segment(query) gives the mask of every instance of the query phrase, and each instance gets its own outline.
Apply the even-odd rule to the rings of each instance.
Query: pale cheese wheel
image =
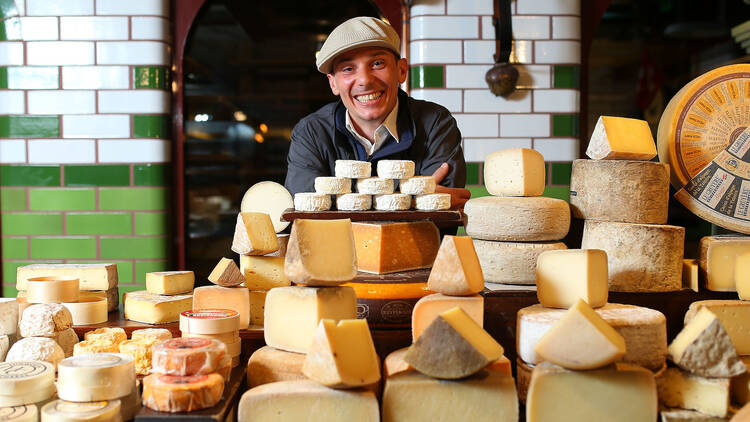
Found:
[[[26,285],[27,301],[30,303],[51,303],[74,302],[79,299],[79,279],[75,277],[48,276],[42,277],[32,277],[28,279]]]
[[[24,310],[19,325],[19,332],[22,337],[52,337],[55,333],[66,329],[72,327],[72,316],[69,310],[60,304],[54,303],[44,303],[40,304],[33,304]]]
[[[380,160],[377,164],[377,176],[382,178],[401,179],[413,177],[415,173],[415,162],[408,160]]]
[[[359,193],[374,195],[379,194],[390,194],[394,193],[394,183],[393,179],[389,179],[377,177],[370,177],[359,179],[356,184],[356,188]]]
[[[136,381],[136,376],[133,357],[120,353],[94,353],[74,356],[64,359],[58,366],[58,378],[57,385],[59,397],[64,400],[76,402],[85,402],[105,400],[112,400],[127,396],[131,393]]]
[[[316,193],[332,195],[350,193],[352,182],[349,178],[325,176],[323,177],[316,177],[314,181],[314,185]]]
[[[224,380],[222,376],[216,373],[191,376],[177,376],[157,374],[149,375],[143,379],[143,404],[153,410],[164,412],[189,412],[214,406],[219,402],[224,390]]]
[[[371,176],[371,163],[367,161],[347,160],[335,160],[335,176],[341,178],[350,178],[352,179],[367,178]]]
[[[626,353],[619,361],[639,365],[652,370],[657,370],[663,366],[666,360],[667,346],[666,317],[660,312],[652,309],[630,305],[608,303],[604,306],[593,310],[598,314],[624,338],[626,345]],[[536,364],[542,360],[534,350],[537,343],[547,332],[568,310],[562,309],[543,308],[540,303],[519,310],[517,317],[517,328],[516,332],[518,357],[527,363]]]
[[[410,209],[412,200],[411,195],[396,193],[391,194],[373,195],[373,205],[374,209],[379,210],[394,211]]]
[[[55,400],[42,407],[41,412],[43,421],[56,422],[122,422],[121,407],[120,400],[96,401],[84,403],[79,403],[62,400]]]
[[[220,367],[224,357],[228,354],[226,345],[222,341],[202,338],[175,338],[156,345],[152,349],[152,373],[181,376],[188,376],[213,373]]]
[[[303,192],[294,194],[294,208],[298,211],[325,211],[330,210],[332,204],[331,195],[309,192]]]
[[[405,194],[416,195],[431,194],[435,192],[437,185],[435,179],[431,176],[416,176],[409,178],[400,180],[399,187],[400,192]]]
[[[89,325],[103,323],[108,320],[107,301],[105,298],[90,297],[84,297],[75,302],[65,302],[61,304],[71,312],[73,323],[73,325]]]
[[[36,389],[47,388],[54,385],[55,375],[55,367],[51,363],[43,361],[8,361],[0,363],[0,395],[7,396],[13,396],[22,395],[31,392]]]
[[[563,250],[568,248],[564,243],[555,241],[543,242],[502,242],[473,239],[474,247],[477,254],[485,281],[492,283],[534,285],[536,282],[536,266],[538,256],[543,252],[550,250]]]
[[[237,311],[230,309],[202,309],[186,311],[180,314],[180,324],[179,322],[180,331],[185,332],[199,334],[217,334],[237,331],[240,327],[240,316]]]
[[[590,220],[595,220],[650,224],[666,224],[669,199],[669,166],[663,163],[626,160],[586,160],[580,159],[573,161],[570,186],[570,204],[573,217]]]
[[[488,196],[471,199],[465,203],[464,212],[466,219],[466,232],[471,237],[484,240],[509,241],[539,241],[560,240],[566,236],[570,227],[570,208],[567,202],[559,199],[544,197],[500,197]]]
[[[19,340],[12,345],[6,357],[6,362],[35,360],[48,362],[57,367],[58,363],[65,358],[64,352],[60,346],[53,339],[44,337],[27,337]]]
[[[336,207],[338,210],[349,211],[362,211],[371,209],[372,205],[372,195],[361,193],[349,193],[345,194],[337,195],[336,200]]]
[[[676,291],[682,289],[682,271],[685,228],[680,226],[639,224],[586,220],[584,227],[581,249],[601,249],[607,253],[609,290],[624,292],[657,292]]]
[[[53,385],[38,388],[26,393],[22,395],[9,395],[11,396],[0,395],[0,407],[18,406],[28,404],[34,404],[48,400],[55,396],[56,390],[54,383]]]
[[[26,404],[28,405],[23,405],[8,407],[4,407],[0,408],[0,420],[10,422],[39,422],[39,415],[37,407],[35,404]]]
[[[413,201],[414,208],[418,210],[433,211],[450,209],[451,203],[451,195],[446,193],[432,193],[430,194],[425,194],[415,195]]]
[[[275,231],[278,233],[284,230],[290,223],[285,221],[281,221],[281,216],[286,209],[294,208],[294,203],[293,198],[289,191],[282,185],[271,181],[263,181],[255,184],[246,191],[241,202],[241,212],[259,212],[269,214]]]

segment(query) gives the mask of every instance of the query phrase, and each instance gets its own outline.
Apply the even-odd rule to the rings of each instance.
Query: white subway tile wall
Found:
[[[440,63],[462,63],[462,41],[415,41],[410,44],[411,59],[409,60],[411,64]]]
[[[0,139],[0,163],[4,164],[11,163],[26,163],[26,140],[4,139]]]
[[[0,65],[4,66],[7,65],[24,65],[24,50],[23,43],[19,42],[0,42]]]
[[[62,133],[64,138],[122,138],[130,136],[130,115],[62,115]]]
[[[458,127],[464,138],[473,137],[498,137],[498,114],[454,114]]]
[[[493,0],[447,0],[447,15],[483,15],[492,14],[494,9],[493,6]]]
[[[68,41],[37,41],[26,43],[26,65],[91,65],[95,63],[94,56],[94,42]]]
[[[415,89],[410,92],[412,97],[437,103],[447,108],[451,112],[462,112],[462,90],[428,89]]]
[[[96,0],[96,15],[151,15],[169,17],[169,6],[170,2],[166,0]]]
[[[97,64],[119,64],[142,65],[170,65],[170,59],[167,44],[162,42],[144,41],[134,41],[108,42],[97,42],[96,48],[97,60]]]
[[[444,15],[446,10],[445,4],[445,0],[422,0],[424,1],[415,2],[411,8],[410,12],[412,17],[420,16],[425,15]]]
[[[23,114],[25,110],[25,106],[24,91],[0,91],[0,114]]]
[[[467,39],[478,38],[479,34],[479,20],[477,16],[465,17],[437,16],[422,16],[411,19],[411,40],[428,39]]]
[[[170,39],[169,30],[169,20],[161,17],[133,17],[131,20],[131,33],[132,39],[141,40],[157,40],[166,41]]]
[[[548,137],[551,133],[550,129],[551,125],[550,114],[505,114],[500,116],[500,137],[520,137],[524,136],[537,137]]]
[[[130,68],[126,66],[64,66],[62,69],[62,85],[63,89],[125,89],[129,88],[130,78]]]
[[[92,114],[96,112],[96,98],[95,91],[71,90],[37,90],[28,92],[28,114],[34,114],[51,115],[67,113],[76,114]]]
[[[479,162],[484,161],[485,157],[491,153],[498,150],[510,148],[532,148],[532,141],[528,138],[518,138],[496,139],[464,139],[464,150],[465,160],[468,162]]]
[[[105,140],[99,141],[98,158],[100,163],[134,163],[138,162],[155,163],[170,162],[170,142],[162,140],[138,139],[119,139],[117,140]]]
[[[81,140],[41,139],[39,140],[29,140],[28,145],[29,163],[36,164],[82,164],[95,162],[96,158],[96,141],[92,140]]]
[[[21,23],[22,39],[26,41],[47,40],[58,40],[59,36],[58,21],[58,17],[21,17],[20,20]]]
[[[26,0],[26,15],[31,16],[65,16],[90,15],[94,15],[94,0]]]
[[[60,37],[64,40],[127,40],[129,32],[129,19],[126,17],[60,17]]]
[[[170,96],[168,91],[162,90],[136,90],[114,91],[103,91],[99,92],[98,96],[99,110],[100,113],[135,113],[162,114],[168,113],[170,109]]]

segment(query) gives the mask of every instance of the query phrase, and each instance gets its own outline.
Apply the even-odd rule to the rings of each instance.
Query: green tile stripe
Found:
[[[65,182],[65,186],[130,186],[130,169],[128,165],[64,165]]]
[[[97,253],[96,240],[94,237],[72,237],[63,236],[59,237],[31,237],[31,259],[91,259],[96,258]]]
[[[145,274],[150,272],[154,272],[165,271],[170,270],[169,265],[167,261],[136,261],[135,267],[136,269],[135,271],[136,283],[140,285],[145,285]]]
[[[57,67],[0,67],[0,89],[59,89],[59,71]]]
[[[28,239],[25,237],[11,237],[3,236],[1,241],[2,245],[2,252],[0,255],[3,260],[8,259],[28,259]]]
[[[0,186],[60,186],[60,166],[54,166],[13,165],[0,165]]]
[[[85,235],[108,234],[119,234],[128,235],[132,233],[132,217],[130,213],[68,213],[65,217],[66,234],[71,235]]]
[[[169,116],[163,115],[133,115],[133,129],[135,138],[156,138],[167,139],[169,135]]]
[[[19,18],[16,17],[7,19],[0,20],[0,41],[13,41],[22,39],[21,32],[21,22]]]
[[[145,88],[152,89],[168,89],[168,72],[166,67],[144,66],[135,66],[133,73],[133,86],[137,89],[141,89]]]
[[[170,176],[171,167],[169,165],[161,164],[136,164],[133,166],[134,186],[165,186],[170,184],[171,177]]]
[[[415,66],[410,69],[410,84],[412,89],[427,88],[444,88],[444,80],[443,76],[444,68],[443,66],[428,65],[421,65],[419,66]]]
[[[553,185],[569,185],[571,176],[572,168],[572,163],[568,162],[554,162],[550,164],[550,168],[551,177],[549,183]]]
[[[15,115],[11,116],[3,114],[0,118],[0,138],[60,138],[60,123],[59,116],[41,116]]]
[[[144,259],[158,259],[167,257],[167,251],[168,239],[162,236],[154,237],[110,237],[102,236],[100,240],[100,253],[102,259],[123,259],[127,258]]]
[[[480,163],[466,163],[466,185],[475,185],[479,184]]]
[[[34,211],[92,211],[96,209],[96,193],[94,189],[71,188],[44,189],[46,188],[33,188],[29,190],[29,199],[30,209]]]
[[[553,88],[579,88],[580,84],[580,72],[578,66],[572,66],[556,65],[554,67]]]
[[[169,222],[166,213],[156,212],[151,213],[135,213],[135,235],[161,235],[168,234],[169,230]]]
[[[150,188],[145,187],[141,188],[99,188],[99,205],[101,210],[165,210],[168,206],[168,191],[164,188]]]
[[[567,114],[565,115],[552,115],[552,134],[556,137],[577,137],[579,133],[579,114]]]
[[[26,190],[22,188],[0,188],[0,211],[19,211],[26,210],[27,206],[26,201]]]
[[[20,213],[4,213],[0,214],[0,230],[3,235],[48,235],[63,234],[62,214],[56,213],[35,213],[24,212]]]

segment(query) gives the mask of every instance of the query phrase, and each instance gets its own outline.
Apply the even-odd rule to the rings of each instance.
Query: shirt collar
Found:
[[[354,127],[347,109],[345,116],[345,121],[346,129],[357,139],[359,143],[363,145],[369,156],[379,149],[384,144],[387,139],[389,134],[394,138],[397,143],[399,142],[397,124],[399,104],[398,98],[395,106],[382,123],[376,129],[374,133],[374,139],[372,143],[366,138],[358,133]]]

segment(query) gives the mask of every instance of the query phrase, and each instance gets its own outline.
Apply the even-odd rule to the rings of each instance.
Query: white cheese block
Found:
[[[112,400],[130,395],[136,382],[136,376],[133,357],[119,353],[95,353],[69,357],[60,362],[58,366],[58,377],[57,384],[59,397],[64,400],[79,402],[84,402],[104,400]]]
[[[80,421],[105,422],[121,422],[122,420],[120,400],[99,401],[82,403],[71,402],[63,400],[55,400],[42,407],[41,412],[43,421],[56,422],[76,422]]]
[[[341,178],[352,178],[350,179],[366,178],[371,176],[371,163],[367,161],[347,160],[335,160],[335,176]]]
[[[632,292],[655,292],[676,291],[682,289],[682,271],[685,228],[671,225],[652,225],[586,220],[584,227],[581,249],[601,249],[607,253],[609,286],[609,291]]]
[[[373,197],[374,209],[379,210],[393,211],[410,209],[412,200],[411,195],[395,193],[391,194],[374,195]]]
[[[415,164],[413,161],[405,160],[380,160],[377,164],[377,175],[378,177],[394,179],[400,179],[413,177],[415,173]]]
[[[416,176],[406,179],[401,179],[399,183],[399,189],[401,193],[413,195],[421,195],[434,193],[437,185],[435,179],[431,176]]]
[[[11,335],[16,333],[19,319],[19,309],[17,300],[13,298],[0,298],[0,334]]]
[[[293,198],[289,191],[282,185],[271,181],[263,181],[255,184],[246,191],[241,202],[241,212],[257,212],[269,214],[275,231],[278,233],[284,230],[290,223],[285,221],[281,221],[281,215],[287,209],[294,208]]]
[[[451,195],[446,193],[434,193],[430,194],[422,194],[414,196],[414,208],[418,210],[434,211],[439,210],[445,210],[450,209],[451,203]]]
[[[35,264],[18,267],[17,271],[16,284],[17,290],[26,290],[26,282],[29,277],[48,276],[74,277],[79,279],[79,288],[82,290],[108,290],[118,285],[118,276],[116,264],[106,263],[102,264]]]
[[[338,177],[327,177],[316,177],[314,181],[314,185],[316,193],[333,195],[336,194],[341,194],[350,193],[352,181],[348,178]]]
[[[71,327],[67,329],[56,333],[54,337],[52,337],[60,346],[64,353],[65,357],[69,357],[73,355],[74,349],[75,344],[79,342],[79,338],[75,332]]]
[[[543,242],[502,242],[473,239],[474,246],[479,259],[483,274],[486,282],[495,283],[533,285],[536,281],[536,265],[538,256],[543,252],[551,250],[563,250],[568,248],[564,243],[555,241]]]
[[[348,194],[337,195],[336,200],[336,208],[339,210],[356,211],[369,210],[372,206],[372,196],[368,194],[358,193],[350,193]]]
[[[695,410],[712,416],[723,417],[728,415],[730,400],[730,378],[706,378],[683,371],[677,368],[667,368],[664,374],[657,379],[658,391],[660,401],[669,407],[675,407]]]
[[[526,148],[511,148],[493,152],[486,157],[484,163],[484,183],[489,193],[496,196],[539,196],[543,194],[545,187],[546,169],[543,156],[538,151]]]
[[[477,239],[503,241],[537,241],[560,240],[567,235],[570,225],[570,208],[567,202],[559,199],[543,197],[498,197],[488,196],[471,199],[465,203],[464,211],[467,220],[465,228],[468,235]]]
[[[52,303],[45,303],[41,304],[35,304],[30,306],[24,310],[19,323],[19,332],[22,337],[30,337],[34,336],[45,337],[53,337],[55,333],[69,328],[73,325],[72,316],[69,310],[60,304]]]
[[[304,192],[294,194],[294,208],[298,211],[323,211],[330,210],[332,203],[331,196],[326,194]]]
[[[626,347],[626,352],[620,361],[642,366],[652,370],[658,370],[665,364],[667,351],[666,318],[661,312],[647,308],[629,305],[609,303],[603,307],[593,310],[610,325],[625,339]],[[537,304],[519,310],[517,317],[517,349],[518,355],[525,363],[538,364],[542,359],[535,353],[534,348],[538,342],[564,314],[567,310],[545,308]]]
[[[9,361],[0,363],[0,395],[5,396],[16,396],[26,394],[38,389],[48,388],[54,386],[55,376],[55,368],[50,362],[29,360],[27,361]]]
[[[19,340],[12,345],[6,357],[6,362],[35,360],[40,361],[45,361],[50,363],[57,367],[57,364],[65,358],[63,350],[53,339],[44,337],[28,337]]]
[[[356,188],[359,193],[375,195],[378,194],[390,194],[394,193],[394,183],[393,179],[389,179],[377,177],[360,178],[356,184]]]
[[[28,404],[24,405],[0,408],[0,420],[14,422],[39,422],[39,413],[36,404]]]
[[[736,300],[704,300],[691,303],[688,310],[685,315],[685,324],[688,324],[702,308],[707,308],[716,315],[732,341],[739,355],[750,355],[750,301]]]
[[[611,160],[586,160],[581,159],[573,161],[570,186],[570,203],[573,217],[584,219],[650,224],[666,224],[669,199],[669,165],[664,163],[641,161]]]

